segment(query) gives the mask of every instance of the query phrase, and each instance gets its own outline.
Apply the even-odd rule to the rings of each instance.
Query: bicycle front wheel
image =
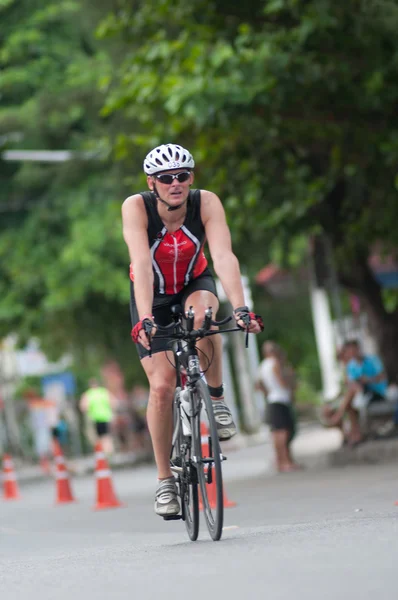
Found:
[[[196,384],[195,389],[196,400],[195,405],[199,407],[198,413],[194,420],[193,434],[195,453],[197,457],[197,470],[205,519],[211,538],[215,541],[221,540],[224,514],[223,499],[222,462],[222,454],[218,438],[216,422],[214,417],[212,401],[206,384],[200,379]]]

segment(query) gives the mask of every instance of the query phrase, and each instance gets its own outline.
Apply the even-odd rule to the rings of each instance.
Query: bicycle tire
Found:
[[[185,467],[181,476],[181,499],[183,506],[182,510],[183,510],[185,526],[189,537],[191,541],[197,541],[199,530],[199,503],[198,484],[196,471],[189,458],[189,462]],[[183,479],[184,475],[186,477],[185,482]]]
[[[193,466],[191,458],[192,451],[191,446],[191,440],[184,440],[182,429],[182,421],[176,397],[180,390],[176,389],[173,407],[174,417],[174,431],[177,424],[175,420],[179,419],[178,428],[178,434],[173,444],[174,454],[180,458],[182,471],[179,475],[177,479],[179,486],[182,516],[184,521],[188,536],[191,541],[197,541],[199,530],[199,505],[198,482],[196,468]]]
[[[196,457],[197,455],[197,469],[203,507],[203,512],[208,530],[213,541],[221,540],[224,516],[223,493],[222,466],[221,450],[218,438],[216,422],[214,416],[212,402],[207,386],[201,379],[195,384],[195,392],[198,396],[196,405],[200,407],[197,415],[193,420],[193,441]],[[209,433],[208,444],[208,456],[204,456],[205,452],[201,442],[201,417],[203,414],[203,409],[206,413]],[[204,462],[205,459],[210,460],[210,462]]]

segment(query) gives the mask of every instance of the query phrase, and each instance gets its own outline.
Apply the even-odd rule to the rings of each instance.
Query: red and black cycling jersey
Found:
[[[154,277],[154,294],[172,295],[177,293],[191,281],[203,273],[207,266],[207,260],[203,252],[203,247],[205,240],[205,232],[200,213],[201,199],[201,190],[190,190],[187,202],[187,211],[183,225],[173,233],[169,233],[158,213],[156,195],[152,192],[141,192],[144,202],[148,218],[148,239],[151,252]],[[130,265],[130,278],[134,282],[134,272]]]

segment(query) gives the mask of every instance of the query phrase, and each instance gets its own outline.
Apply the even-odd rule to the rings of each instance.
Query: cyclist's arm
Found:
[[[215,271],[221,282],[225,292],[234,310],[239,308],[244,307],[245,303],[239,263],[232,250],[231,237],[227,223],[224,210],[220,200],[214,193],[203,190],[201,192],[201,216],[204,226]],[[261,330],[261,326],[258,320],[252,318],[248,326],[248,331],[252,333],[259,333]],[[240,327],[246,327],[244,321],[238,318],[237,322]]]
[[[214,269],[221,282],[225,292],[234,309],[245,305],[244,293],[241,278],[239,263],[235,255],[232,250],[231,237],[229,229],[227,224],[224,210],[220,200],[214,193],[203,190],[201,192],[201,217],[205,230],[210,252],[213,262]]]
[[[148,222],[143,200],[141,195],[137,194],[126,199],[122,206],[123,235],[128,248],[131,262],[134,274],[134,291],[138,314],[141,320],[143,316],[152,314],[153,294],[153,289],[154,281],[151,256],[149,247],[147,230]]]

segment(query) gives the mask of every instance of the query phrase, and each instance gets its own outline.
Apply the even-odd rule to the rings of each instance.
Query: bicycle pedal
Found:
[[[180,520],[182,519],[182,515],[167,515],[163,516],[163,519],[167,521],[172,520]]]

